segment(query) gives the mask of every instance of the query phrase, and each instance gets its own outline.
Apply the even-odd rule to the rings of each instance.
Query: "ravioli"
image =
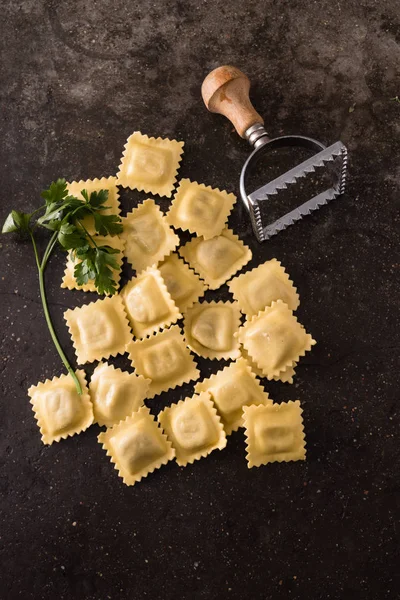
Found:
[[[245,323],[236,335],[251,359],[268,379],[278,376],[300,358],[316,343],[294,316],[292,311],[282,301],[278,300]]]
[[[305,440],[301,407],[300,402],[298,400],[279,404],[252,406],[248,406],[243,409],[245,429],[248,468],[257,467],[273,462],[283,462],[305,460],[306,456]]]
[[[151,414],[148,408],[143,406],[129,417],[103,432],[98,436],[98,440],[103,446],[123,481],[127,485],[132,486],[151,473],[165,464],[175,456],[175,452],[167,438]]]
[[[114,296],[93,302],[64,312],[64,317],[67,323],[75,350],[78,363],[83,364],[97,360],[107,359],[118,354],[124,354],[126,345],[132,340],[132,336],[121,297],[115,294]]]
[[[203,238],[194,238],[179,249],[179,253],[200,276],[212,290],[217,289],[227,281],[237,272],[241,269],[251,260],[252,256],[251,250],[229,229],[224,229],[220,235],[206,240]]]
[[[132,342],[127,347],[132,365],[140,375],[152,380],[146,397],[150,399],[156,395],[199,378],[200,374],[183,338],[179,326],[175,325],[170,328],[145,339]]]
[[[94,420],[101,426],[105,425],[109,427],[115,424],[129,416],[143,405],[150,384],[150,380],[136,374],[127,372],[108,364],[107,362],[100,362],[94,370],[89,386],[89,391],[93,406]]]
[[[185,230],[208,239],[220,234],[224,228],[230,213],[236,201],[236,197],[234,194],[191,181],[188,179],[182,179],[180,183],[167,215],[167,220],[171,226]]]
[[[235,336],[238,333],[240,324],[240,312],[236,303],[228,302],[205,302],[196,304],[185,313],[184,324],[185,338],[190,349],[197,354],[205,358],[216,359],[234,359],[240,356],[239,342]]]
[[[225,433],[221,422],[208,393],[203,392],[165,408],[158,416],[158,420],[170,440],[175,451],[178,465],[184,466],[210,454],[213,450],[225,448],[227,442]]]
[[[88,390],[84,371],[79,369],[76,373],[82,388],[82,395],[78,394],[75,383],[70,374],[65,374],[30,387],[28,391],[36,420],[42,436],[42,443],[48,445],[84,431],[93,423],[93,409]]]
[[[125,241],[125,256],[132,266],[138,273],[150,266],[157,266],[159,262],[177,247],[179,243],[179,238],[169,226],[163,214],[160,209],[153,200],[148,199],[122,218],[123,231],[120,237]]]
[[[241,310],[248,317],[258,314],[258,312],[271,305],[272,301],[282,300],[293,311],[297,309],[299,305],[299,298],[297,291],[285,270],[280,263],[276,259],[272,259],[245,273],[231,280],[228,285],[230,291],[238,302]]]
[[[170,295],[159,271],[153,267],[149,267],[144,271],[125,285],[121,292],[121,296],[124,302],[129,321],[133,332],[136,337],[141,338],[145,337],[158,330],[167,327],[182,317]]]
[[[162,138],[149,137],[137,131],[128,138],[125,145],[123,155],[117,176],[117,181],[119,185],[148,193],[171,197],[183,151],[184,142]]]

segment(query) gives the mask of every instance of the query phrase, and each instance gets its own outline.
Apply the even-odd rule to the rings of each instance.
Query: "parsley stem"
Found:
[[[83,230],[92,242],[93,243],[95,248],[97,248],[98,247],[92,235],[90,234],[81,221],[77,220],[77,223],[79,223],[79,225]]]
[[[53,326],[48,306],[45,289],[44,272],[49,258],[55,246],[58,233],[55,231],[49,242],[43,256],[42,262],[40,262],[39,256],[35,240],[31,231],[30,233],[32,242],[39,276],[39,282],[40,294],[44,313],[48,328],[54,344],[60,357],[68,372],[74,380],[78,394],[82,395],[82,387],[63,350],[59,342]]]
[[[43,271],[46,266],[48,260],[57,242],[58,232],[56,232],[58,231],[54,232],[49,242],[43,257],[42,260],[41,267]]]
[[[46,204],[43,205],[36,209],[31,213],[30,214],[31,217],[42,210],[46,208]]]

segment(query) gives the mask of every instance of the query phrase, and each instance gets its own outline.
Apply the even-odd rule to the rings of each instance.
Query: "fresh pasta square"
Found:
[[[175,453],[170,443],[150,412],[148,408],[144,406],[130,416],[99,435],[98,440],[103,446],[123,481],[127,485],[132,486],[175,457]]]
[[[142,340],[137,340],[129,344],[127,348],[131,362],[137,373],[151,380],[150,386],[147,397],[152,398],[156,395],[180,385],[199,378],[200,374],[178,326],[174,325],[168,329]]]
[[[137,131],[129,137],[125,146],[117,177],[118,184],[127,187],[148,193],[171,197],[183,151],[184,142],[160,138],[149,137]]]
[[[294,316],[292,311],[282,301],[278,300],[246,322],[236,335],[251,359],[267,378],[271,380],[296,362],[316,343]]]
[[[184,466],[210,454],[213,450],[226,448],[226,436],[221,422],[208,393],[202,392],[201,394],[188,398],[164,409],[158,416],[158,420],[171,442],[176,454],[176,461],[180,466]]]
[[[139,375],[116,368],[106,362],[100,362],[93,372],[89,386],[89,392],[93,406],[94,420],[101,426],[105,425],[108,427],[112,426],[129,416],[143,405],[151,381]]]
[[[155,267],[150,267],[131,280],[121,291],[121,296],[124,302],[129,321],[133,332],[136,337],[141,338],[145,337],[158,330],[167,327],[182,317],[170,295],[159,271]]]
[[[234,194],[191,181],[188,179],[182,179],[171,205],[167,218],[169,224],[176,228],[186,230],[208,239],[220,234],[224,228],[230,213],[236,201]]]
[[[65,374],[30,387],[28,391],[36,420],[42,436],[42,443],[48,445],[84,431],[93,423],[93,410],[88,391],[84,371],[79,369],[76,373],[82,388],[82,395],[78,394],[75,383],[70,374]]]
[[[240,357],[240,350],[237,335],[240,324],[240,312],[237,303],[231,302],[205,302],[198,303],[186,311],[184,318],[184,327],[185,337],[188,345],[191,350],[200,356],[211,359],[232,359]]]
[[[247,446],[247,459],[249,468],[256,467],[273,462],[283,462],[305,460],[306,456],[305,440],[301,407],[300,402],[298,400],[279,404],[252,406],[243,407],[245,431]]]
[[[79,364],[83,364],[97,360],[107,359],[118,354],[124,354],[126,346],[132,339],[131,333],[121,297],[115,294],[114,296],[65,311],[64,316],[68,326]]]
[[[245,273],[231,280],[228,285],[230,291],[238,302],[241,310],[248,317],[258,314],[259,311],[263,310],[274,301],[281,300],[293,311],[297,309],[299,305],[299,298],[297,291],[285,270],[280,263],[276,259],[272,259]]]
[[[201,237],[195,237],[179,249],[179,253],[188,263],[193,268],[212,290],[217,289],[227,281],[237,272],[245,266],[252,259],[252,251],[229,229],[224,229],[221,234],[210,239],[205,239]]]
[[[122,219],[123,231],[120,237],[125,241],[125,256],[135,270],[140,272],[150,266],[157,266],[159,262],[179,245],[179,238],[168,224],[165,217],[159,207],[153,200],[148,199],[130,212]]]

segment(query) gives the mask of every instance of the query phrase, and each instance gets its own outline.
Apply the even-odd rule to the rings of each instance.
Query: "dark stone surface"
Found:
[[[340,137],[352,152],[349,194],[261,246],[254,243],[244,211],[238,206],[230,223],[254,250],[254,265],[273,256],[280,258],[298,286],[302,302],[298,316],[319,342],[299,367],[295,386],[266,384],[275,400],[302,399],[308,443],[308,461],[247,470],[242,431],[230,437],[227,449],[184,469],[171,463],[133,488],[124,486],[96,441],[98,426],[49,448],[42,445],[26,393],[28,386],[63,371],[49,339],[41,310],[31,247],[5,236],[1,239],[2,379],[0,455],[1,524],[0,595],[1,599],[216,599],[380,599],[397,597],[399,486],[398,418],[399,386],[399,115],[399,45],[400,36],[398,0],[294,1],[176,1],[131,3],[118,0],[23,1],[1,3],[1,220],[11,207],[29,210],[37,204],[40,190],[58,176],[74,179],[115,174],[126,137],[136,128],[151,135],[174,136],[187,142],[181,175],[238,192],[238,174],[249,149],[223,118],[207,114],[199,96],[202,78],[217,64],[232,63],[246,70],[254,81],[252,97],[258,110],[265,115],[272,134],[299,132],[331,143]],[[60,337],[72,360],[73,353],[62,317],[64,309],[92,300],[93,296],[58,289],[64,261],[60,254],[51,262],[47,275],[51,308]],[[156,409],[182,397],[193,388],[185,386],[150,403]],[[122,192],[125,211],[144,195]],[[218,366],[202,363],[205,375]]]

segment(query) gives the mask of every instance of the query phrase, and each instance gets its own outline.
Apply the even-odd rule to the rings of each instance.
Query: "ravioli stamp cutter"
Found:
[[[308,137],[297,135],[284,136],[271,139],[264,127],[264,121],[251,104],[249,97],[250,82],[247,76],[237,68],[230,66],[221,66],[209,73],[202,85],[202,96],[206,106],[210,112],[222,114],[232,122],[238,134],[249,142],[254,149],[243,166],[240,177],[240,192],[241,198],[250,216],[253,230],[258,241],[263,242],[327,203],[341,195],[345,190],[347,167],[347,150],[344,144],[339,141],[327,147],[319,141]],[[331,187],[316,195],[293,210],[271,223],[263,222],[264,211],[260,208],[272,196],[296,182],[319,167],[326,167],[332,165],[330,171]],[[245,186],[245,177],[263,153],[285,147],[303,147],[314,153],[311,157],[253,192],[247,193]]]

